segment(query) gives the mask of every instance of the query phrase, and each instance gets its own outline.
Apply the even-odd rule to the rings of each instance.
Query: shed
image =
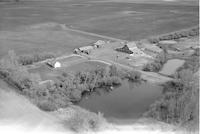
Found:
[[[172,46],[177,44],[177,42],[173,40],[162,40],[164,41],[159,41],[158,44],[160,46],[164,46],[162,45],[168,46]]]
[[[54,65],[54,68],[60,68],[61,67],[61,63],[57,61],[56,61]]]
[[[80,52],[88,54],[94,49],[93,46],[83,46],[85,47],[81,47],[79,48]]]

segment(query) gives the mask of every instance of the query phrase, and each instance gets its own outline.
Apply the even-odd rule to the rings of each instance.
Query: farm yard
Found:
[[[134,133],[143,132],[148,133],[153,132],[178,134],[184,132],[198,131],[199,88],[198,75],[200,65],[199,60],[199,27],[197,26],[199,22],[199,8],[196,4],[197,0],[102,0],[23,0],[8,2],[0,1],[0,117],[7,117],[4,119],[16,123],[20,126],[30,122],[31,130],[36,130],[42,128],[45,124],[45,132],[48,132],[46,128],[55,128],[57,132],[65,133],[69,131],[71,133],[102,133],[106,132],[111,133],[126,133],[127,129]],[[0,119],[1,124],[5,121]],[[44,114],[44,118],[40,117]],[[0,125],[0,129],[4,127]]]

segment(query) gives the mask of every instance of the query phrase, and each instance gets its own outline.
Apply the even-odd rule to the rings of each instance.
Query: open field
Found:
[[[199,32],[186,36],[181,36],[175,39],[173,34],[169,40],[174,41],[174,45],[160,43],[161,35],[198,25],[199,21],[199,7],[192,2],[188,0],[151,0],[151,3],[146,0],[57,0],[20,0],[20,2],[0,3],[0,101],[0,122],[0,126],[5,119],[13,123],[13,131],[16,125],[22,125],[26,122],[28,127],[43,129],[47,133],[49,128],[57,130],[67,133],[68,129],[79,132],[109,133],[114,131],[109,129],[117,129],[115,133],[127,133],[127,130],[132,132],[151,133],[159,133],[167,131],[166,133],[175,133],[177,127],[189,126],[191,121],[192,126],[199,117],[195,115],[198,111],[199,87],[196,76],[192,76],[199,70]],[[156,43],[150,41],[149,37],[155,36],[159,36]],[[148,119],[143,121],[143,116],[152,118],[159,121],[152,122]],[[149,66],[149,70],[143,70],[144,65],[151,63],[156,63]],[[54,56],[48,56],[44,53],[49,51]],[[126,119],[134,123],[126,124]],[[180,59],[183,63],[175,65]],[[107,121],[113,121],[113,124],[107,124]],[[118,126],[114,123],[118,122],[122,124]],[[164,72],[158,72],[162,67]],[[93,99],[91,94],[96,94]],[[175,59],[173,63],[168,62]],[[106,129],[102,132],[100,128]],[[37,133],[37,129],[33,130]],[[106,118],[103,117],[103,112]]]
[[[170,5],[164,3],[136,3],[132,2],[130,3],[126,1],[124,3],[113,1],[106,2],[92,1],[88,0],[83,2],[78,0],[74,1],[65,1],[61,2],[49,1],[30,1],[15,3],[0,4],[0,57],[6,54],[8,50],[12,49],[16,51],[17,54],[30,53],[46,51],[54,52],[59,55],[66,53],[71,53],[74,48],[87,45],[99,39],[100,38],[87,34],[82,33],[87,32],[120,39],[129,40],[137,40],[150,36],[157,35],[178,30],[185,28],[191,27],[198,24],[198,6],[170,4]],[[61,27],[53,26],[49,27],[45,25],[52,24],[52,22],[56,24],[64,24],[72,30],[65,30]],[[84,32],[77,32],[82,31]]]
[[[11,30],[18,27],[26,25],[30,25],[39,23],[54,22],[66,24],[80,30],[86,31],[118,38],[123,39],[133,40],[146,37],[149,35],[156,35],[181,29],[196,25],[198,25],[198,6],[184,5],[171,4],[169,5],[163,2],[159,3],[130,3],[126,1],[125,2],[119,1],[121,2],[109,1],[104,2],[94,1],[84,1],[76,0],[74,1],[57,2],[37,1],[21,2],[17,4],[4,4],[0,5],[0,30]]]
[[[28,54],[36,52],[52,52],[58,55],[72,53],[73,49],[81,46],[88,45],[96,40],[98,40],[93,37],[84,36],[77,33],[72,32],[68,31],[60,30],[47,29],[29,29],[13,31],[14,32],[2,31],[0,33],[0,57],[1,57],[6,54],[9,50],[14,50],[18,54],[24,54],[28,53]]]

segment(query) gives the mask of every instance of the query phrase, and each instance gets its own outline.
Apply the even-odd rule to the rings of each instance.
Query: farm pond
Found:
[[[176,59],[170,59],[172,60],[168,60],[164,65],[161,71],[160,72],[161,74],[168,75],[173,75],[179,67],[180,67],[186,62],[184,60]]]
[[[103,113],[104,117],[109,121],[118,120],[122,120],[137,119],[142,116],[143,113],[148,110],[149,106],[161,95],[162,91],[162,87],[151,83],[143,82],[139,84],[134,83],[127,81],[123,81],[122,85],[119,87],[115,88],[111,90],[103,89],[98,89],[94,91],[96,92],[88,93],[84,94],[84,95],[81,101],[76,104],[90,111],[98,113],[98,112]]]

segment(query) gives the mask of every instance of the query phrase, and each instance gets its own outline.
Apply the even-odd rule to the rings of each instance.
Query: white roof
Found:
[[[55,61],[54,68],[58,68],[61,67],[61,63],[57,61],[56,63]]]
[[[84,46],[79,48],[81,50],[89,50],[93,49],[93,46]]]
[[[162,40],[164,41],[159,41],[159,44],[168,45],[172,45],[177,44],[177,42],[173,40]]]

